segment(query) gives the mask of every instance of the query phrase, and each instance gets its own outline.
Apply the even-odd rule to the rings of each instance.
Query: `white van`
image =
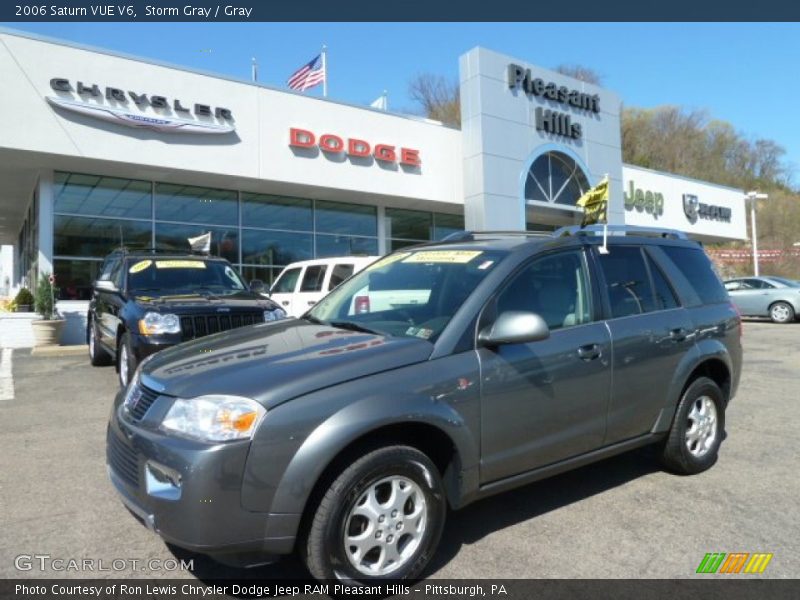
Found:
[[[289,316],[299,317],[337,286],[353,274],[360,271],[379,258],[378,256],[348,256],[344,257],[322,258],[293,263],[285,267],[270,289],[270,298],[281,306]]]

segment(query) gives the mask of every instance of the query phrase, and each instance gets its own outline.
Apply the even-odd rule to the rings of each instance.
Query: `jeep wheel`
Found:
[[[94,366],[106,366],[111,364],[111,356],[102,348],[97,339],[97,333],[93,321],[90,321],[87,329],[87,341],[90,360],[90,364]]]
[[[664,445],[661,458],[663,463],[668,469],[680,474],[694,474],[709,469],[716,461],[724,430],[725,418],[723,393],[714,381],[705,377],[700,377],[690,384],[683,395],[677,409],[668,438]]]
[[[117,355],[117,364],[120,387],[127,388],[128,384],[136,371],[137,363],[136,357],[133,351],[129,334],[125,333],[120,340]]]
[[[770,317],[773,322],[781,324],[791,322],[795,320],[795,313],[793,307],[789,304],[785,302],[777,302],[770,307]]]
[[[410,446],[392,446],[373,451],[358,460],[342,472],[330,486],[316,509],[305,543],[301,549],[307,568],[314,577],[321,580],[334,578],[351,582],[366,582],[376,579],[413,579],[419,576],[435,551],[440,539],[446,515],[446,503],[440,476],[437,469],[426,455]]]

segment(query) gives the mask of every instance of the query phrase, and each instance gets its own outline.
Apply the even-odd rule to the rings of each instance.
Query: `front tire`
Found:
[[[90,364],[93,366],[106,366],[112,363],[111,357],[106,350],[102,348],[97,338],[97,333],[93,322],[90,319],[87,330],[87,341],[90,360]]]
[[[790,304],[780,301],[782,302],[777,302],[770,307],[770,318],[774,323],[783,324],[793,322],[795,319],[795,313],[793,308]]]
[[[126,332],[120,340],[117,355],[117,366],[119,381],[120,385],[123,389],[127,387],[136,370],[137,364],[137,360],[132,347],[130,335]]]
[[[719,448],[723,437],[725,421],[725,405],[723,393],[714,381],[705,377],[700,377],[692,382],[685,391],[677,408],[668,437],[662,449],[661,460],[666,468],[678,474],[695,474],[707,470],[717,461]]]
[[[301,554],[311,575],[320,580],[337,579],[352,583],[363,583],[380,579],[413,580],[420,575],[438,546],[446,516],[446,502],[439,472],[429,458],[417,449],[406,446],[388,446],[368,453],[340,473],[327,490],[315,511]]]

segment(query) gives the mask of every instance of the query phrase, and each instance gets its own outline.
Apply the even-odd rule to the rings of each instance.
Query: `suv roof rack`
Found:
[[[475,241],[479,236],[493,237],[550,237],[552,233],[546,232],[536,232],[516,230],[471,230],[452,233],[441,240],[432,243],[449,243],[467,241]]]
[[[616,225],[594,224],[593,225],[583,226],[574,225],[562,227],[553,232],[552,237],[573,236],[603,235],[606,233],[609,235],[634,235],[685,240],[689,239],[685,232],[673,229],[623,225]]]

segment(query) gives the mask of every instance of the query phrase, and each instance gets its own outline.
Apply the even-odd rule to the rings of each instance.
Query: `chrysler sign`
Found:
[[[102,89],[96,84],[88,84],[78,81],[74,87],[69,80],[64,78],[52,78],[49,86],[56,92],[77,94],[79,100],[57,96],[47,96],[47,101],[54,106],[102,120],[136,128],[142,128],[165,132],[201,134],[224,134],[234,131],[232,112],[227,108],[198,103],[190,104],[176,98],[170,99],[161,95],[143,93],[114,87],[106,87]],[[105,99],[106,104],[90,102],[91,99]],[[175,116],[163,115],[156,111],[171,111]],[[155,111],[151,114],[143,113],[149,107]],[[213,122],[214,118],[224,123]]]

